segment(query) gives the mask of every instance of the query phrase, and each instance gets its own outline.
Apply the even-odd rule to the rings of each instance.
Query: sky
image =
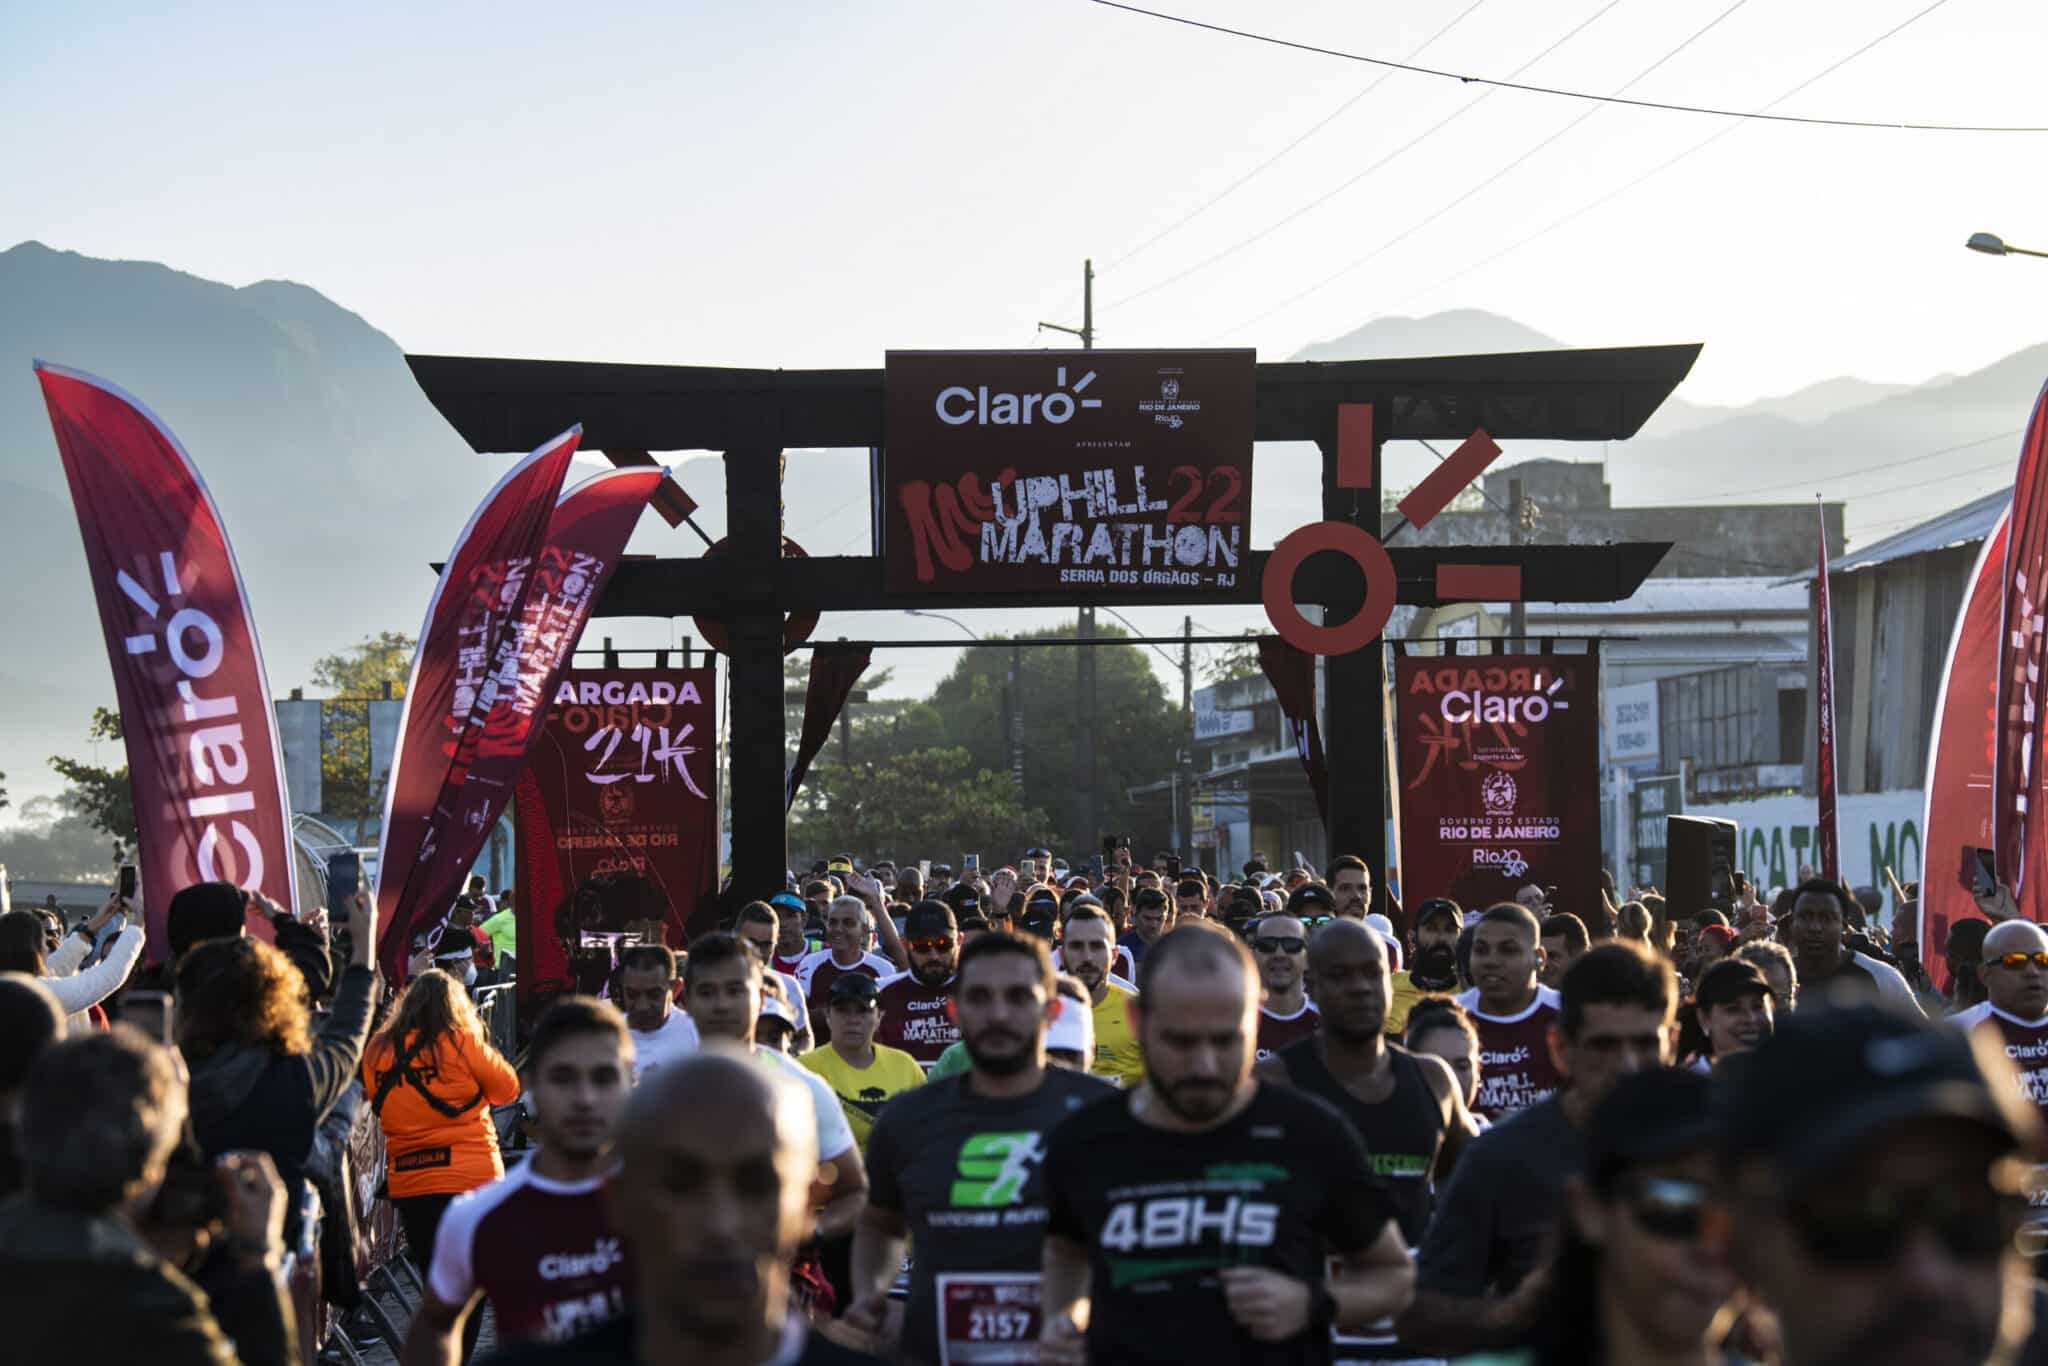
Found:
[[[1013,348],[1064,343],[1037,322],[1079,323],[1081,261],[1094,259],[1102,346],[1252,346],[1272,360],[1379,318],[1482,307],[1578,346],[1705,342],[1685,398],[1734,405],[1840,375],[1903,383],[1976,368],[2041,339],[2048,261],[1990,258],[1961,249],[1977,229],[2048,250],[2048,135],[1809,127],[1616,107],[1419,76],[1195,29],[1081,0],[167,7],[109,0],[92,6],[0,6],[0,245],[29,238],[95,256],[155,260],[230,285],[283,277],[313,286],[417,352],[752,366],[877,366],[888,348]],[[1740,110],[1895,122],[2048,125],[2038,72],[2048,12],[2037,0],[1425,0],[1152,0],[1172,13],[1328,48],[1597,93]],[[1179,611],[1130,613],[1146,630],[1177,631]],[[1256,620],[1248,609],[1202,625],[1234,631]]]
[[[1840,374],[1904,382],[1975,367],[2039,339],[2048,264],[1962,251],[1975,229],[2048,248],[2047,135],[1816,128],[1604,106],[1573,101],[1399,73],[1167,23],[1081,0],[807,4],[15,7],[0,17],[1,242],[32,238],[92,255],[153,259],[234,285],[277,276],[311,284],[417,351],[771,366],[874,365],[894,347],[1021,347],[1056,341],[1037,321],[1078,322],[1080,261],[1096,260],[1101,345],[1251,345],[1272,359],[1379,317],[1481,306],[1577,345],[1704,341],[1707,349],[1684,394],[1696,402],[1739,403]],[[1170,12],[1331,48],[1600,93],[1618,90],[1698,32],[1694,41],[1628,88],[1630,96],[1743,110],[1896,121],[2048,125],[2035,65],[2048,39],[2048,8],[2023,0],[1877,0],[1855,6],[1730,0],[1155,0]],[[1787,100],[1772,102],[1917,13],[1922,17]]]

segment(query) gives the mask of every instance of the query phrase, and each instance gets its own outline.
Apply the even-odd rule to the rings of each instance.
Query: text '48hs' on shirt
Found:
[[[1109,1082],[1052,1067],[1032,1095],[992,1099],[971,1091],[971,1073],[945,1077],[898,1096],[885,1105],[869,1136],[866,1154],[872,1206],[901,1213],[911,1240],[913,1270],[901,1348],[912,1360],[956,1366],[1034,1360],[1040,1325],[1038,1292],[1047,1214],[1044,1163],[1051,1131],[1085,1105],[1114,1091]]]
[[[1088,1250],[1092,1271],[1087,1342],[1090,1361],[1121,1366],[1172,1366],[1211,1361],[1253,1366],[1320,1366],[1330,1360],[1330,1338],[1313,1328],[1283,1343],[1256,1342],[1230,1315],[1220,1273],[1229,1267],[1258,1266],[1312,1284],[1325,1280],[1325,1257],[1360,1253],[1376,1241],[1394,1214],[1357,1134],[1328,1103],[1288,1088],[1261,1085],[1245,1109],[1221,1126],[1201,1133],[1179,1133],[1146,1126],[1130,1113],[1133,1096],[1119,1094],[1094,1103],[1054,1131],[1048,1163],[1050,1232]]]
[[[1529,1007],[1510,1016],[1496,1016],[1483,1012],[1476,987],[1455,998],[1472,1016],[1480,1043],[1480,1090],[1472,1110],[1492,1123],[1544,1101],[1556,1093],[1564,1081],[1551,1056],[1548,1040],[1550,1027],[1561,1020],[1561,999],[1555,990],[1539,985]]]

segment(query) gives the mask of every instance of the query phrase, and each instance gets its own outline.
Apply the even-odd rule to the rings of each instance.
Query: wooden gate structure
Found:
[[[785,809],[784,621],[789,614],[846,611],[1259,603],[1268,552],[1251,551],[1233,590],[1111,586],[1028,594],[896,593],[885,591],[882,558],[866,556],[784,557],[781,533],[781,456],[789,448],[846,448],[850,459],[887,444],[882,369],[789,371],[414,355],[408,361],[426,396],[476,452],[523,454],[576,422],[584,427],[584,445],[622,464],[646,463],[654,451],[718,451],[726,468],[727,537],[720,557],[624,561],[594,616],[715,616],[729,633],[732,894],[749,900],[783,890],[788,854]],[[1614,441],[1634,435],[1688,372],[1700,347],[1674,345],[1361,361],[1262,363],[1256,367],[1256,441],[1316,443],[1323,453],[1323,517],[1381,537],[1382,447],[1387,440],[1463,440],[1480,428],[1497,441]],[[1387,546],[1398,579],[1397,602],[1422,606],[1502,596],[1503,569],[1516,569],[1523,601],[1612,602],[1630,597],[1671,547],[1668,542],[1585,545],[1402,546]],[[1377,638],[1369,646],[1328,658],[1325,748],[1329,774],[1329,846],[1385,870],[1384,655]],[[1326,553],[1310,556],[1294,576],[1293,602],[1321,604],[1333,624],[1351,617],[1365,601],[1364,576],[1350,561]],[[1370,470],[1339,465],[1339,411],[1350,405],[1371,405]]]

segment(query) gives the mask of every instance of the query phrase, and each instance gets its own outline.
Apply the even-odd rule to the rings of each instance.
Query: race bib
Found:
[[[1036,1366],[1040,1328],[1040,1277],[1034,1272],[1005,1273],[945,1273],[935,1278],[939,1319],[940,1366]]]

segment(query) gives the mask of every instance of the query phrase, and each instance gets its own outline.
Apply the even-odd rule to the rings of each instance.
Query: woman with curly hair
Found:
[[[175,971],[177,1041],[190,1070],[189,1102],[193,1132],[208,1158],[236,1149],[269,1152],[289,1193],[286,1212],[286,1245],[295,1243],[301,1221],[298,1194],[317,1129],[356,1076],[369,1027],[375,981],[371,958],[376,940],[376,911],[366,895],[359,894],[350,909],[352,960],[338,983],[331,1012],[314,1033],[305,978],[282,951],[249,937],[204,940],[185,952]]]
[[[431,1267],[435,1232],[441,1215],[454,1197],[495,1180],[505,1174],[490,1108],[510,1104],[521,1092],[516,1070],[489,1042],[465,989],[451,974],[435,968],[412,979],[384,1030],[367,1047],[362,1070],[366,1091],[385,1135],[388,1185],[416,1265]]]

